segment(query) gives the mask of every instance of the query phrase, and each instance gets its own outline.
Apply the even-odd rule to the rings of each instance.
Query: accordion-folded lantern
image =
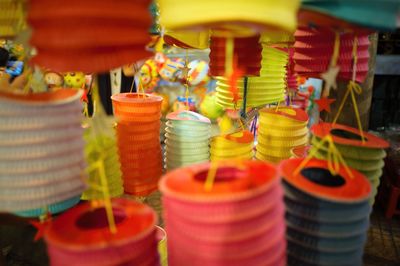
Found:
[[[287,227],[286,238],[288,242],[288,265],[362,265],[363,250],[367,237],[369,222],[370,207],[368,201],[371,190],[371,186],[363,175],[354,170],[350,170],[351,176],[344,166],[339,164],[338,172],[334,175],[329,172],[328,162],[324,160],[310,159],[298,174],[296,171],[304,159],[292,159],[281,162],[280,168],[283,179],[282,184],[285,190],[286,223]]]
[[[149,0],[130,1],[126,0],[117,1],[105,0],[98,1],[90,0],[81,1],[75,0],[70,1],[60,0],[38,0],[29,2],[28,21],[33,30],[31,41],[31,45],[37,48],[38,54],[32,59],[33,63],[58,71],[66,71],[101,72],[142,59],[150,54],[144,49],[150,38],[148,33],[151,23],[151,18],[148,10]]]
[[[294,45],[295,52],[293,56],[295,63],[294,71],[301,76],[319,78],[320,74],[328,70],[334,50],[335,40],[335,33],[333,30],[326,28],[314,29],[302,27],[295,32],[295,37],[296,41]],[[340,43],[337,64],[340,68],[338,79],[343,80],[351,80],[353,75],[353,44],[357,38],[357,62],[355,70],[355,77],[356,81],[362,83],[365,79],[368,73],[369,50],[368,50],[370,42],[367,34],[344,33],[339,35]]]
[[[118,122],[116,129],[118,150],[119,150],[120,160],[125,193],[131,194],[137,196],[147,196],[156,190],[158,180],[162,174],[162,155],[160,143],[160,122],[162,97],[148,94],[126,93],[121,93],[112,96],[113,109]]]
[[[25,0],[0,0],[0,38],[11,38],[15,37],[18,33],[26,27],[25,16]]]
[[[254,0],[250,2],[245,0],[238,0],[234,1],[228,0],[221,0],[217,1],[211,0],[196,1],[174,0],[159,0],[160,14],[160,24],[168,29],[189,28],[208,27],[222,29],[225,27],[228,29],[236,29],[242,26],[249,26],[257,30],[276,29],[290,32],[295,29],[297,21],[296,16],[300,1],[298,0],[277,1],[271,0]]]
[[[83,150],[84,144],[81,123],[82,116],[80,99],[81,93],[73,89],[62,89],[51,93],[41,93],[29,95],[0,94],[0,211],[17,213],[22,216],[40,216],[45,208],[54,213],[60,212],[78,203],[81,194],[84,189],[82,177],[85,165]]]
[[[259,76],[261,67],[262,53],[262,47],[259,41],[259,36],[257,35],[255,36],[239,38],[233,38],[233,57],[236,62],[238,67],[244,72],[243,75],[248,76]],[[212,76],[224,76],[226,71],[226,53],[228,38],[212,36],[210,40],[210,72]]]
[[[269,164],[250,160],[238,162],[219,162],[215,175],[215,182],[209,191],[204,189],[204,184],[211,166],[210,163],[194,165],[177,169],[168,173],[161,179],[159,186],[163,196],[163,204],[165,219],[165,226],[168,236],[168,262],[169,266],[191,265],[195,266],[210,265],[228,266],[251,265],[260,265],[271,266],[286,265],[286,248],[284,214],[284,206],[282,198],[282,190],[276,168]]]

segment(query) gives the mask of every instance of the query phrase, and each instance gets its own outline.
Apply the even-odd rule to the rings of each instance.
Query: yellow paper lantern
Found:
[[[294,147],[307,145],[308,139],[308,130],[307,126],[308,120],[308,116],[306,112],[300,109],[289,107],[281,107],[279,108],[265,108],[260,111],[260,122],[258,130],[257,144],[256,151],[257,149],[256,157],[257,159],[277,163],[284,159],[287,159],[291,157],[291,151]]]
[[[210,151],[211,156],[210,157],[211,161],[217,161],[231,159],[242,159],[249,160],[253,158],[253,150],[254,138],[251,132],[247,130],[241,131],[231,134],[222,135],[214,137],[211,141],[210,146],[211,146]]]
[[[254,30],[277,29],[292,32],[295,30],[297,23],[297,11],[300,4],[300,0],[288,0],[284,1],[266,0],[252,0],[251,2],[244,0],[220,0],[216,1],[212,0],[195,1],[175,0],[159,0],[160,16],[160,24],[168,29],[188,28],[192,28],[201,26],[222,29],[226,29],[229,31],[243,31],[243,28],[250,26]]]

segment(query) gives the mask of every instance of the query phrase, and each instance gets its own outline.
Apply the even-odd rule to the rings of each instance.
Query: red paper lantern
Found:
[[[111,232],[109,226],[105,207],[103,202],[98,206],[94,207],[88,202],[82,204],[62,214],[46,228],[45,237],[51,266],[52,265],[79,265],[83,266],[106,265],[147,265],[152,266],[159,265],[159,259],[157,248],[156,228],[157,218],[155,213],[149,206],[126,199],[113,199],[111,203],[116,229],[115,233]]]
[[[335,32],[330,29],[324,28],[319,29],[299,28],[295,33],[295,37],[296,41],[294,46],[295,52],[293,58],[295,62],[295,66],[294,70],[300,75],[307,77],[319,77],[320,74],[328,70],[331,60],[334,48],[335,38]],[[340,68],[338,79],[347,80],[351,80],[353,73],[353,42],[357,36],[357,54],[356,77],[357,82],[363,82],[367,75],[368,71],[369,51],[368,52],[369,43],[368,34],[362,34],[356,35],[353,33],[340,34],[340,43],[339,54],[337,64]]]
[[[237,61],[237,65],[240,69],[244,71],[244,76],[258,76],[261,68],[262,51],[262,47],[259,41],[260,36],[256,36],[240,38],[234,38],[234,49],[233,56]],[[219,37],[211,37],[210,50],[210,72],[212,76],[225,76],[225,54],[227,38]]]
[[[38,49],[38,55],[31,59],[33,63],[61,72],[66,71],[101,72],[141,59],[150,54],[143,49],[150,39],[148,32],[151,22],[151,18],[147,8],[150,2],[149,0],[130,1],[126,0],[117,1],[105,0],[98,1],[90,0],[81,1],[77,0],[36,0],[29,3],[28,21],[33,29],[31,44]]]

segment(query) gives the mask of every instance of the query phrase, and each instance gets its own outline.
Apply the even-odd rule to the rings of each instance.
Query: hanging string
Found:
[[[243,170],[245,169],[245,166],[242,160],[238,159],[230,159],[232,160],[219,161],[215,161],[210,163],[210,167],[208,171],[206,179],[204,185],[204,190],[208,192],[212,190],[215,180],[217,172],[219,167],[223,166],[227,166],[234,167],[238,169]]]
[[[98,127],[101,126],[96,123],[97,119],[93,120],[91,133],[92,135],[92,139],[95,139],[97,143],[88,148],[94,150],[99,154],[98,160],[85,170],[89,174],[94,172],[100,179],[100,185],[96,184],[86,181],[86,183],[94,189],[103,193],[104,198],[103,199],[110,231],[115,234],[117,231],[114,218],[110,196],[109,192],[108,187],[104,164],[104,160],[106,156],[104,151],[100,148],[105,146],[103,144],[104,139],[96,137],[96,133],[103,129]],[[100,98],[98,92],[98,81],[96,78],[93,84],[93,92],[92,94],[94,102],[98,102]]]
[[[187,110],[191,109],[189,107],[189,94],[188,77],[188,73],[186,73],[184,79],[185,77],[185,93],[187,109]],[[189,67],[188,66],[188,51],[186,48],[185,63],[185,68]]]
[[[333,50],[331,59],[329,67],[329,69],[334,68],[337,66],[337,62],[339,57],[340,45],[340,33],[336,31],[335,32],[335,37]],[[330,88],[331,84],[330,84],[327,82],[325,82],[324,89],[322,93],[322,97],[326,97],[325,98],[329,96]]]
[[[226,38],[225,57],[225,76],[228,77],[232,74],[233,70],[233,63],[234,45],[234,40],[232,37],[228,37]]]
[[[209,191],[208,192],[212,190],[216,175],[218,168],[218,162],[211,162],[210,165],[210,167],[207,174],[206,180],[204,186],[205,191]]]
[[[338,59],[339,55],[340,47],[340,36],[339,32],[336,31],[335,34],[334,46],[333,53],[331,58],[330,67],[335,67],[337,64]]]
[[[319,152],[324,145],[328,144],[327,159],[328,165],[328,169],[332,175],[336,175],[340,170],[340,164],[343,165],[346,171],[351,178],[353,178],[353,175],[338,149],[336,147],[333,140],[332,136],[329,134],[325,137],[320,141],[319,141],[315,148],[311,150],[309,154],[299,165],[294,171],[294,175],[298,175],[300,172],[307,164],[311,159],[316,157],[317,153]]]
[[[241,113],[241,117],[244,119],[246,119],[247,100],[248,83],[248,78],[246,75],[244,78],[244,83],[243,100],[243,104]]]
[[[358,40],[357,36],[354,37],[352,54],[353,58],[352,78],[351,82],[350,80],[347,86],[347,90],[340,104],[339,108],[333,121],[333,124],[337,124],[336,123],[339,117],[342,112],[344,105],[349,95],[351,95],[351,98],[359,132],[361,137],[362,143],[365,143],[365,139],[364,135],[360,116],[357,102],[355,96],[355,94],[359,95],[362,94],[362,89],[360,85],[355,81],[356,77],[357,67],[357,63],[358,59],[357,52]]]

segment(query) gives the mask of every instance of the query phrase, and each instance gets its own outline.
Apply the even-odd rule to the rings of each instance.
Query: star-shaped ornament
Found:
[[[322,74],[321,73],[321,77],[325,82],[324,91],[323,89],[322,97],[328,97],[330,92],[331,87],[332,88],[336,90],[337,88],[337,84],[336,82],[337,76],[340,70],[340,67],[338,66],[330,66],[328,70]]]
[[[336,99],[330,99],[325,97],[320,99],[314,100],[315,102],[318,106],[319,111],[322,112],[324,110],[328,112],[329,114],[331,111],[330,106],[334,101],[335,103]]]
[[[49,211],[46,215],[45,213],[46,217],[42,221],[32,220],[31,219],[30,224],[34,226],[37,230],[37,232],[34,238],[34,241],[37,241],[41,239],[44,235],[46,228],[52,223],[52,219],[51,214]]]

